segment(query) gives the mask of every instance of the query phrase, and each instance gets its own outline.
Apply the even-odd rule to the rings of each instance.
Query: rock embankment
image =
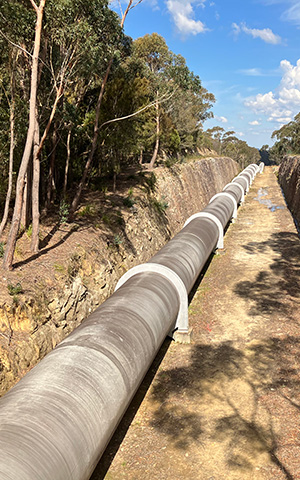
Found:
[[[64,224],[56,230],[52,228],[48,235],[51,239],[38,255],[33,257],[25,253],[15,265],[13,272],[1,272],[2,292],[0,296],[0,394],[4,393],[67,335],[75,328],[112,293],[118,279],[129,269],[136,265],[147,261],[173,236],[181,229],[186,219],[194,213],[203,209],[214,194],[220,191],[238,173],[238,165],[228,157],[204,159],[167,168],[158,168],[154,172],[143,172],[128,177],[125,189],[114,194],[93,192],[90,197],[90,202],[79,211],[73,224]],[[22,291],[18,293],[16,285],[22,285]],[[7,292],[12,288],[16,289],[14,294]],[[20,243],[19,254],[23,247]]]
[[[284,193],[287,204],[299,226],[300,224],[300,156],[286,156],[280,166],[279,171],[279,182]]]

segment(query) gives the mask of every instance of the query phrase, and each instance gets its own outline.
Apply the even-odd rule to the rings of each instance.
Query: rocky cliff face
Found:
[[[300,156],[286,156],[280,166],[279,171],[279,182],[283,191],[288,206],[299,225],[300,225]]]
[[[27,286],[22,294],[10,297],[3,294],[0,298],[0,394],[4,393],[67,335],[75,328],[112,293],[117,281],[130,267],[147,261],[173,236],[182,228],[185,221],[189,216],[203,209],[214,194],[220,191],[238,172],[238,165],[232,160],[226,157],[205,159],[186,164],[176,165],[171,168],[158,168],[152,173],[143,174],[144,184],[135,184],[125,202],[121,194],[115,195],[110,202],[111,208],[108,213],[93,220],[93,224],[87,226],[79,222],[76,226],[66,225],[52,237],[53,246],[47,248],[35,259],[30,258],[18,264],[12,274],[3,273],[2,284],[4,293],[9,282],[16,284],[16,280]],[[61,248],[68,252],[67,257],[62,255]],[[97,193],[94,198],[97,203]]]

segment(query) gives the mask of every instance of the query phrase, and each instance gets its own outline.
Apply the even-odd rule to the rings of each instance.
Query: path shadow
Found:
[[[300,404],[295,398],[300,399],[300,340],[296,337],[288,337],[283,340],[272,338],[253,344],[246,352],[235,348],[231,342],[223,342],[217,345],[197,345],[193,347],[189,365],[163,371],[159,373],[154,383],[151,399],[157,407],[151,425],[171,441],[175,448],[185,450],[194,443],[198,447],[206,441],[224,445],[227,466],[243,477],[243,472],[254,470],[256,455],[267,454],[272,462],[284,473],[284,478],[291,480],[298,478],[300,471],[295,474],[291,470],[291,466],[283,461],[279,451],[279,446],[274,421],[274,415],[269,396],[278,395],[295,413],[295,426],[300,424]],[[190,403],[199,405],[203,402],[203,407],[193,409],[193,415],[190,408]],[[207,413],[210,404],[212,410]],[[237,388],[241,383],[242,389]]]
[[[273,260],[269,270],[261,270],[256,276],[255,281],[243,281],[236,284],[234,292],[241,297],[248,301],[251,300],[251,306],[248,313],[252,316],[280,313],[291,319],[290,308],[287,299],[289,297],[297,301],[300,297],[300,240],[297,234],[288,232],[281,232],[272,235],[267,241],[261,242],[250,242],[243,247],[249,255],[264,253],[270,255]]]

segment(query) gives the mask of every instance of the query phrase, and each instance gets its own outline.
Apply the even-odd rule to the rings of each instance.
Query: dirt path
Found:
[[[271,167],[262,175],[258,175],[239,213],[236,223],[230,226],[225,238],[225,249],[214,257],[190,305],[190,322],[194,330],[193,344],[188,346],[165,342],[160,358],[154,364],[135,401],[92,478],[111,480],[176,480],[187,479],[216,480],[263,479],[273,480],[286,479],[300,479],[300,271],[300,241]]]

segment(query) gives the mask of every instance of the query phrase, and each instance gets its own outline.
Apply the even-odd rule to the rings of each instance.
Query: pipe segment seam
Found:
[[[224,186],[223,191],[228,187],[231,185],[233,185],[238,186],[241,190],[241,194],[242,194],[240,202],[240,204],[244,203],[245,195],[244,189],[243,188],[239,183],[235,182],[231,182]]]
[[[254,167],[256,172],[257,174],[259,170],[259,166],[256,164],[251,164],[250,166]]]
[[[246,169],[246,171],[248,171],[252,173],[252,177],[254,180],[257,170],[253,167],[255,166],[249,165]]]
[[[181,333],[188,333],[189,329],[188,314],[188,293],[184,284],[180,277],[170,268],[160,264],[154,263],[145,263],[136,266],[127,271],[119,280],[115,288],[115,291],[122,287],[129,279],[135,275],[146,272],[150,272],[157,273],[163,276],[169,280],[174,286],[178,294],[180,302],[180,305],[174,329],[171,330],[170,335],[171,337],[174,330],[177,330]]]
[[[233,203],[234,209],[232,216],[232,219],[236,219],[237,217],[237,209],[238,207],[236,199],[229,193],[227,192],[221,192],[216,194],[210,199],[209,203],[210,203],[215,199],[221,196],[226,196],[231,199]]]
[[[246,177],[242,176],[238,176],[236,177],[231,181],[234,183],[239,183],[236,181],[240,179],[245,181],[246,182],[246,186],[245,191],[247,194],[249,191],[249,181]]]
[[[244,170],[244,171],[239,174],[238,177],[245,177],[243,176],[247,175],[249,179],[248,189],[248,191],[252,183],[252,178],[251,174],[247,171]]]
[[[193,220],[197,218],[202,218],[200,217],[208,218],[214,222],[217,226],[218,227],[219,235],[216,247],[218,249],[223,249],[224,247],[224,234],[223,227],[219,219],[214,215],[208,212],[198,212],[187,219],[184,225],[184,227]]]

